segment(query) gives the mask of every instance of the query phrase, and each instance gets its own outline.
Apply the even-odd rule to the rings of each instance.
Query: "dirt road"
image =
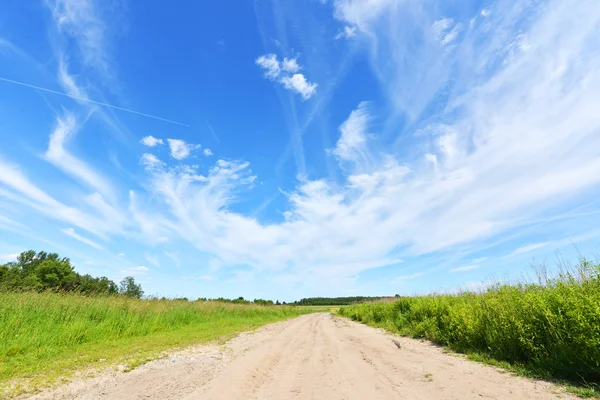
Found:
[[[42,399],[278,399],[361,399],[539,399],[576,398],[550,384],[521,378],[456,356],[446,354],[440,349],[424,342],[393,336],[378,330],[323,313],[304,316],[291,320],[266,326],[251,334],[243,334],[222,346],[201,346],[173,354],[164,359],[154,361],[128,373],[120,372],[103,373],[93,378],[77,380],[52,392],[42,393],[32,398]]]

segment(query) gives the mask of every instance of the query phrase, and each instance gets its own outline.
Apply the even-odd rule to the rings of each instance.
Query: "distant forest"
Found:
[[[325,306],[344,305],[348,305],[367,302],[371,301],[375,301],[379,300],[383,298],[389,298],[389,296],[378,296],[374,297],[364,296],[354,296],[352,297],[338,297],[330,298],[326,297],[304,298],[299,301],[295,302],[291,304],[297,305],[308,306]],[[398,294],[394,297],[400,297]]]

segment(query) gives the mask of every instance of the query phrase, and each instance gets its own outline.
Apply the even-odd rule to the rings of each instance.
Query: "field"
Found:
[[[454,295],[436,295],[417,297],[406,297],[391,303],[368,303],[341,308],[339,314],[363,323],[414,338],[424,338],[457,351],[469,354],[474,359],[502,365],[525,375],[573,383],[588,389],[579,389],[580,394],[598,395],[597,389],[600,382],[600,266],[583,260],[577,267],[561,272],[556,278],[548,279],[542,272],[536,284],[497,285],[478,293],[465,292]]]
[[[255,328],[265,324],[313,312],[309,309],[300,307],[243,305],[214,302],[194,302],[170,300],[143,300],[112,296],[108,297],[95,297],[50,293],[0,293],[0,394],[28,390],[51,383],[60,377],[89,366],[100,367],[118,362],[130,368],[158,355],[163,350],[229,337],[238,332]]]
[[[583,260],[578,266],[550,279],[541,271],[537,283],[497,284],[483,291],[399,298],[346,306],[275,306],[217,301],[138,299],[122,295],[88,296],[50,292],[0,292],[0,397],[33,392],[80,371],[118,366],[126,371],[178,349],[207,342],[218,343],[204,349],[213,356],[197,361],[198,353],[190,353],[134,374],[122,374],[103,378],[104,384],[95,388],[86,383],[77,387],[84,399],[97,398],[102,390],[111,400],[126,397],[162,398],[176,385],[182,396],[210,394],[207,398],[255,398],[259,392],[268,397],[282,397],[292,387],[304,393],[320,392],[327,398],[369,398],[386,394],[383,398],[397,398],[399,388],[409,389],[423,398],[449,397],[468,392],[470,399],[501,394],[510,397],[515,393],[528,398],[551,398],[562,390],[550,384],[516,378],[443,353],[441,348],[407,338],[393,338],[373,329],[332,315],[336,313],[362,323],[414,338],[423,338],[467,355],[473,359],[501,366],[527,376],[568,383],[571,391],[583,396],[598,396],[600,380],[600,266]],[[291,320],[261,328],[256,335],[239,337],[227,343],[227,349],[220,345],[240,332],[283,320]],[[223,370],[214,362],[227,358],[228,368]],[[361,383],[348,388],[345,383],[349,376]],[[197,376],[208,377],[200,385]],[[199,375],[192,377],[186,371],[192,370]],[[227,392],[230,397],[218,397]]]

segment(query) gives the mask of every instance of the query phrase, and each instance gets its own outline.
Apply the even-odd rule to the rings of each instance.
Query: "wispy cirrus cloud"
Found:
[[[345,161],[352,162],[357,166],[364,168],[369,164],[371,155],[368,149],[368,129],[369,123],[372,118],[369,112],[369,108],[368,103],[364,102],[359,105],[357,109],[351,112],[349,117],[340,127],[340,135],[335,148],[332,152],[341,160]]]
[[[527,253],[547,246],[551,244],[551,243],[547,241],[548,242],[535,243],[522,246],[516,249],[510,253],[507,257],[515,256]]]
[[[457,23],[451,18],[443,18],[436,21],[432,24],[432,30],[435,37],[439,40],[441,45],[445,46],[455,40],[459,33],[462,27],[461,23]]]
[[[66,228],[61,230],[64,234],[68,236],[85,244],[95,248],[99,250],[105,250],[103,246],[102,246],[96,242],[79,234],[72,228]]]
[[[45,154],[47,160],[66,173],[84,184],[111,198],[115,196],[113,188],[107,180],[81,160],[70,153],[65,147],[66,143],[76,134],[78,127],[76,119],[74,115],[67,112],[65,115],[56,119],[56,125],[50,136],[48,148]]]
[[[149,263],[157,267],[160,267],[160,263],[159,258],[153,255],[146,255],[145,258]]]
[[[108,51],[109,42],[107,36],[109,31],[109,27],[101,16],[100,3],[94,0],[45,0],[52,13],[52,16],[60,32],[72,39],[76,43],[82,58],[84,64],[91,68],[99,70],[104,76],[112,79],[113,74],[112,63]]]
[[[27,176],[23,174],[19,167],[5,162],[0,159],[0,185],[9,189],[7,192],[0,191],[0,196],[8,200],[33,209],[56,220],[63,221],[83,229],[105,239],[108,238],[109,233],[114,234],[122,231],[122,227],[101,218],[95,215],[87,213],[77,207],[71,206],[57,200],[53,197],[49,195],[29,180]]]
[[[474,270],[479,268],[479,265],[469,265],[467,266],[459,267],[451,269],[450,268],[450,272],[464,272]]]

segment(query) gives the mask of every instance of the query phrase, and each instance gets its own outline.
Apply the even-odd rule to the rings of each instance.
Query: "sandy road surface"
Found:
[[[93,378],[77,380],[52,392],[41,393],[33,398],[56,399],[297,399],[428,399],[566,399],[575,398],[551,384],[524,379],[459,357],[445,354],[438,348],[420,341],[396,337],[375,329],[323,313],[304,316],[291,320],[266,326],[251,334],[243,334],[222,346],[200,346],[171,355],[167,358],[151,362],[129,373],[113,372],[101,374]],[[392,339],[399,340],[401,349],[393,343]]]

